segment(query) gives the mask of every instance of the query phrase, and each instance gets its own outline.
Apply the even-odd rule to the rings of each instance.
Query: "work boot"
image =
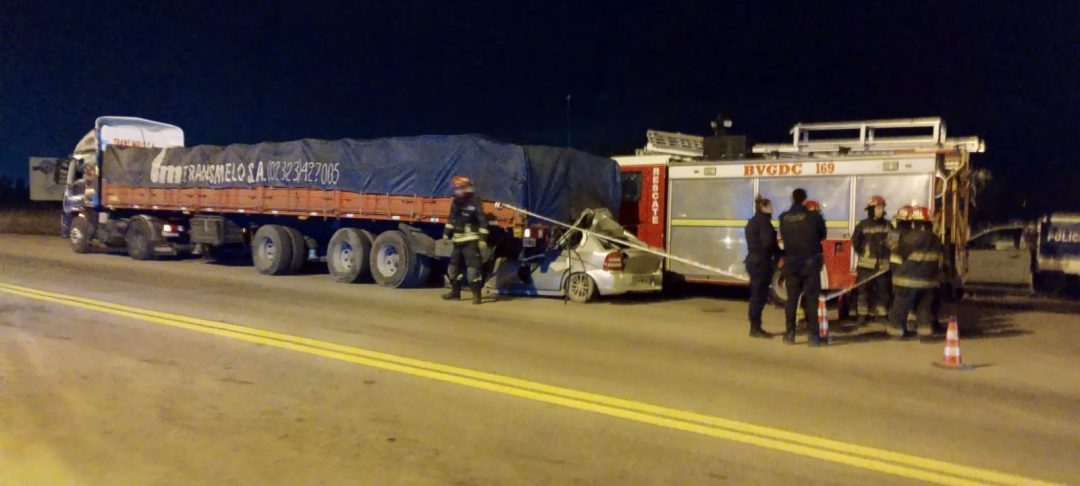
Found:
[[[460,280],[452,280],[451,283],[451,291],[447,293],[442,295],[442,300],[460,300],[461,296],[461,292],[462,286]]]
[[[825,345],[828,343],[824,339],[814,336],[809,339],[807,343],[809,347],[820,347]]]
[[[478,305],[482,303],[482,284],[476,283],[472,283],[470,287],[472,294],[472,302],[474,305]]]
[[[786,332],[783,338],[783,342],[788,345],[794,345],[795,343],[795,334],[792,330],[792,332]]]
[[[772,336],[772,334],[767,332],[762,329],[760,324],[756,325],[752,325],[749,333],[749,337],[755,338],[759,338],[770,339]]]
[[[864,327],[867,323],[867,319],[866,315],[862,314],[860,314],[857,318],[856,325],[860,327]]]

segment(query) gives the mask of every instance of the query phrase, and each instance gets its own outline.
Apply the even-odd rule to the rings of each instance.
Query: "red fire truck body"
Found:
[[[750,156],[736,159],[707,160],[701,149],[703,137],[649,131],[649,144],[635,156],[615,157],[623,174],[622,224],[648,244],[679,256],[745,276],[745,224],[752,215],[756,196],[772,199],[775,219],[790,206],[791,191],[801,186],[821,205],[829,234],[823,245],[825,264],[822,276],[824,289],[842,289],[855,283],[855,260],[850,239],[856,224],[866,216],[865,206],[870,197],[878,194],[888,200],[887,214],[891,216],[903,204],[929,206],[935,213],[935,230],[951,249],[967,237],[967,217],[970,200],[968,154],[984,151],[984,143],[976,137],[946,139],[943,121],[937,118],[798,124],[792,130],[793,144],[754,146]],[[685,281],[743,285],[747,282],[669,260],[665,270]],[[825,132],[832,138],[812,137]]]

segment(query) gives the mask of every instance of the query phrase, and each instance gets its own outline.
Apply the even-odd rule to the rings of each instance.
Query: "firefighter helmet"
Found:
[[[885,207],[886,203],[885,199],[879,195],[873,195],[869,200],[867,204],[868,209],[876,206]]]
[[[807,200],[804,202],[804,206],[808,211],[812,211],[819,212],[820,210],[820,204],[815,200]]]
[[[454,190],[471,191],[473,187],[473,184],[470,178],[465,176],[459,175],[453,177],[451,181]]]
[[[896,221],[908,221],[912,220],[912,216],[914,211],[914,207],[909,205],[905,205],[900,208],[897,212],[895,218]]]
[[[930,209],[924,206],[914,207],[911,216],[911,221],[916,222],[931,222],[931,214]]]

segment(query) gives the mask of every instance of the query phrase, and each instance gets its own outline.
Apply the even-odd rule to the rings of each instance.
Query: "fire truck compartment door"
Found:
[[[670,189],[670,230],[668,243],[670,253],[723,269],[734,274],[746,275],[744,262],[746,251],[744,228],[747,221],[753,214],[754,187],[751,179],[696,179],[671,180]],[[688,277],[728,279],[717,274],[677,262],[669,262],[671,271]]]

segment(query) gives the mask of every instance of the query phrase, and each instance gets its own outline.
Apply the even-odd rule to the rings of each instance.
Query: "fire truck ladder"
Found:
[[[791,128],[792,144],[755,144],[752,151],[761,154],[794,154],[804,156],[818,154],[875,153],[905,151],[930,151],[953,150],[978,153],[985,151],[985,144],[977,137],[946,138],[946,126],[940,117],[854,121],[844,122],[799,123]]]
[[[647,144],[643,154],[665,154],[701,158],[704,154],[704,137],[673,132],[668,132],[653,130],[647,130]]]

